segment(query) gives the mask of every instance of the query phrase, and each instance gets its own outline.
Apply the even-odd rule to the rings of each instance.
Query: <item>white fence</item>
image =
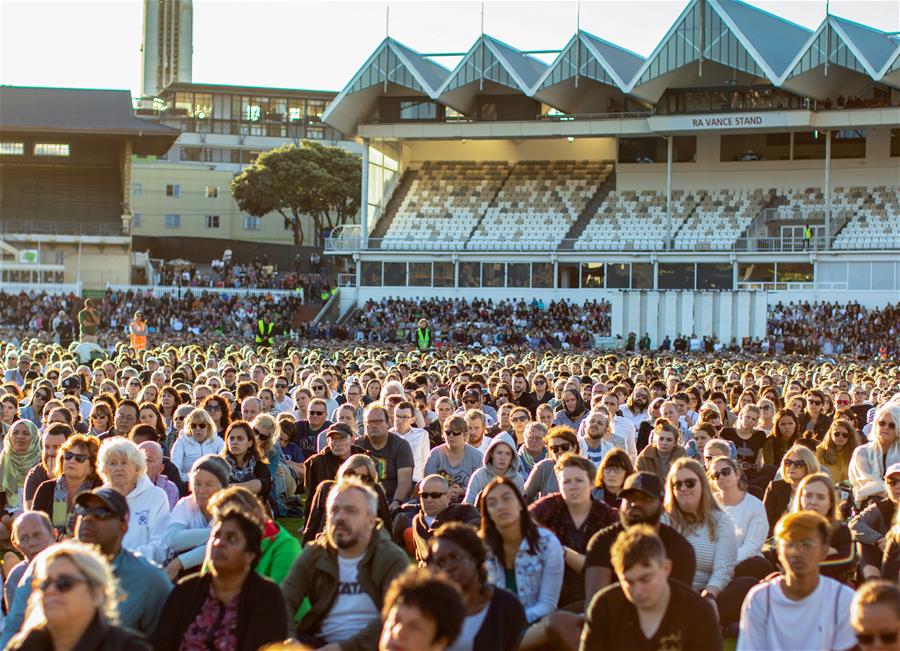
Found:
[[[116,291],[141,293],[155,295],[173,295],[181,297],[189,292],[194,295],[199,295],[204,293],[217,295],[242,297],[249,296],[263,296],[270,295],[274,297],[287,297],[299,294],[305,300],[303,287],[299,287],[295,290],[279,289],[198,287],[180,286],[140,285],[107,285],[107,289]]]
[[[11,294],[18,294],[22,292],[31,293],[44,293],[52,295],[63,295],[71,293],[81,296],[82,287],[80,283],[50,283],[28,282],[0,282],[0,292]]]

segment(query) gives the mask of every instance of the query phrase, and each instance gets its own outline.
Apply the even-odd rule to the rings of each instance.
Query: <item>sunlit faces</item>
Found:
[[[498,443],[491,449],[491,464],[497,474],[503,474],[509,469],[515,452],[509,446],[504,443]]]
[[[522,516],[520,503],[515,494],[514,489],[507,485],[503,484],[494,487],[484,499],[486,508],[489,516],[497,528],[502,528],[514,525],[519,522]]]
[[[812,511],[831,519],[834,514],[834,497],[833,493],[825,483],[821,481],[808,481],[802,488],[799,497],[799,505],[802,510],[807,510]]]
[[[670,455],[674,448],[676,443],[675,437],[673,433],[665,429],[660,428],[654,432],[655,440],[655,444],[660,454],[666,456]]]
[[[637,608],[641,610],[649,610],[655,608],[660,600],[666,593],[666,586],[671,569],[671,560],[665,559],[661,562],[652,559],[645,563],[637,563],[618,575],[619,582],[626,597]]]
[[[786,454],[782,462],[785,479],[791,483],[798,484],[801,479],[807,475],[807,467],[804,461],[798,455],[792,454]]]

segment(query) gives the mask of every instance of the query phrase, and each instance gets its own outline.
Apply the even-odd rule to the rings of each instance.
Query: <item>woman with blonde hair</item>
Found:
[[[775,479],[768,485],[763,500],[769,524],[769,536],[773,535],[775,525],[781,516],[788,512],[791,502],[802,479],[807,475],[817,473],[819,468],[815,455],[810,449],[798,443],[792,446],[784,455],[781,462],[781,467],[783,474],[783,479]]]
[[[325,523],[327,499],[331,489],[345,476],[354,476],[374,489],[378,496],[378,504],[377,515],[381,519],[383,526],[390,527],[392,523],[392,519],[386,498],[382,487],[378,480],[377,470],[372,459],[367,454],[353,454],[344,461],[338,470],[335,480],[327,480],[320,482],[312,499],[312,504],[309,508],[309,516],[304,525],[302,540],[304,546],[315,539],[317,535],[323,531]]]
[[[854,499],[860,507],[874,498],[883,496],[887,493],[884,477],[886,470],[894,464],[900,462],[900,402],[893,402],[881,406],[875,413],[870,442],[856,448],[853,453],[848,471],[849,479],[853,488]]]
[[[743,598],[757,581],[747,577],[733,578],[738,549],[734,523],[729,516],[717,503],[708,482],[703,466],[695,460],[685,457],[675,460],[667,475],[664,503],[664,521],[684,537],[694,549],[696,565],[692,588],[706,598],[716,611],[721,625],[728,625],[738,621]]]
[[[325,401],[326,405],[326,415],[330,416],[338,406],[338,404],[332,393],[331,389],[328,383],[322,375],[310,375],[307,379],[306,387],[310,390],[313,398],[319,398]]]
[[[812,511],[828,519],[830,529],[829,542],[829,553],[825,560],[820,563],[821,574],[845,583],[852,575],[858,560],[850,530],[846,524],[840,520],[838,497],[834,482],[827,474],[818,472],[805,476],[798,487],[792,503],[791,512]]]
[[[185,418],[182,432],[171,448],[171,457],[183,480],[187,481],[190,470],[196,460],[207,454],[219,455],[225,446],[224,439],[218,436],[215,423],[207,411],[201,408],[196,408]]]
[[[816,459],[821,466],[828,470],[836,485],[849,480],[849,466],[853,452],[859,444],[856,428],[850,420],[839,418],[833,421],[826,434],[823,442],[818,445],[815,451]]]
[[[152,648],[145,642],[119,626],[117,584],[109,562],[93,547],[72,540],[48,547],[34,558],[34,589],[29,601],[26,622],[34,622],[12,640],[9,649],[124,649],[142,651]]]

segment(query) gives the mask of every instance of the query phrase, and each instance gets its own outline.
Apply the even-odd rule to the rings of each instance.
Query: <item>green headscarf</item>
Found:
[[[0,489],[7,494],[7,506],[22,507],[19,503],[19,489],[24,483],[25,475],[40,462],[41,454],[40,432],[34,423],[26,419],[19,419],[12,424],[3,440],[3,448],[0,452]],[[12,431],[22,423],[27,429],[31,438],[28,448],[22,453],[16,453],[12,447]]]

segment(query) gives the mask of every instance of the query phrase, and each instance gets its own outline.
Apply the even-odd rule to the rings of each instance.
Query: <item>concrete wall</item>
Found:
[[[735,161],[721,162],[720,157],[720,134],[697,134],[697,161],[693,163],[673,163],[673,189],[754,189],[823,187],[824,183],[824,160],[764,161]],[[866,159],[841,159],[831,161],[832,187],[891,185],[900,184],[900,159],[889,157],[890,128],[869,128],[867,132]],[[654,190],[664,192],[666,188],[666,163],[662,162],[653,164],[617,164],[617,188],[621,190]]]
[[[465,160],[488,161],[507,160],[513,162],[535,160],[614,160],[616,155],[616,142],[614,138],[574,138],[571,143],[565,138],[540,140],[484,140],[452,141],[407,141],[403,143],[404,155],[403,159],[404,165],[407,161],[446,160]]]

